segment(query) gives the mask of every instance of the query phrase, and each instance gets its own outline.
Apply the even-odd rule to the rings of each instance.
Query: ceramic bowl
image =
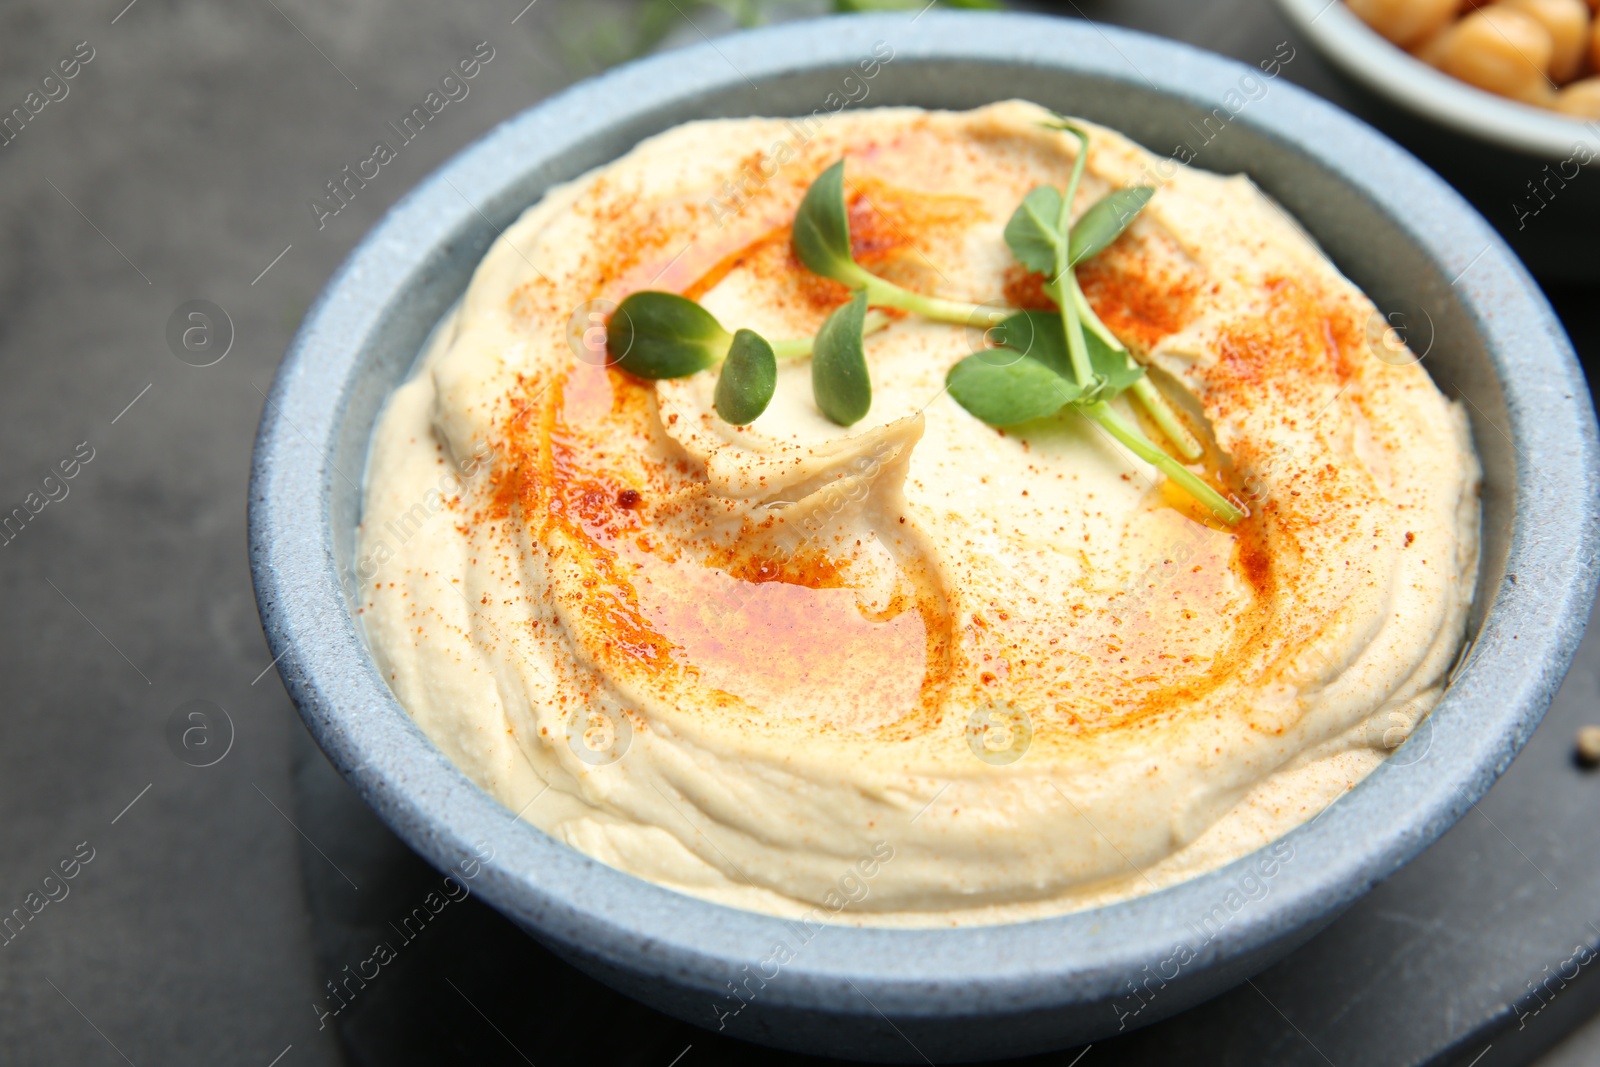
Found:
[[[625,66],[536,105],[468,148],[393,208],[334,276],[310,312],[276,378],[258,436],[251,489],[250,550],[261,617],[289,693],[327,756],[402,839],[446,871],[493,850],[473,884],[486,900],[580,968],[665,1012],[748,1040],[816,1053],[887,1062],[980,1060],[1060,1048],[1154,1021],[1218,993],[1290,951],[1373,885],[1425,848],[1487,790],[1540,720],[1570,661],[1595,591],[1597,446],[1590,400],[1569,344],[1538,289],[1486,222],[1437,177],[1389,140],[1275,76],[1159,39],[1038,15],[926,12],[832,18],[747,32]],[[1482,575],[1465,655],[1439,708],[1383,766],[1318,818],[1286,836],[1269,871],[1265,853],[1127,903],[1039,921],[965,929],[810,928],[680,895],[598,863],[515,818],[441,755],[400,707],[374,665],[339,575],[349,573],[360,507],[357,485],[377,413],[496,235],[552,185],[618,157],[643,138],[696,117],[806,114],[850,91],[845,79],[875,47],[894,49],[860,104],[966,108],[1016,96],[1117,128],[1161,153],[1188,144],[1197,166],[1249,175],[1297,217],[1350,278],[1413,324],[1410,336],[1440,387],[1466,405],[1484,467]],[[780,942],[794,951],[784,964],[769,963]]]

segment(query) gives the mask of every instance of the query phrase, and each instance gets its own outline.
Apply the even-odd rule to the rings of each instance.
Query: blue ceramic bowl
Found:
[[[573,88],[495,129],[400,202],[355,251],[312,308],[276,379],[257,440],[251,489],[250,550],[261,616],[286,687],[328,757],[397,833],[442,870],[494,849],[475,885],[489,902],[580,968],[665,1012],[754,1041],[818,1053],[891,1062],[974,1060],[1059,1048],[1156,1020],[1216,994],[1292,950],[1373,885],[1428,846],[1487,790],[1535,727],[1569,664],[1595,591],[1597,436],[1586,386],[1564,334],[1538,290],[1492,229],[1442,181],[1385,137],[1260,68],[1245,67],[1168,41],[1049,17],[930,12],[826,19],[753,31],[633,64]],[[620,156],[641,139],[692,118],[807,113],[862,92],[861,104],[964,108],[1018,96],[1117,128],[1159,152],[1192,151],[1199,167],[1248,174],[1298,218],[1344,272],[1387,307],[1406,309],[1434,380],[1467,403],[1484,468],[1482,577],[1471,625],[1471,646],[1437,710],[1392,759],[1326,812],[1268,851],[1144,898],[1054,919],[970,929],[800,929],[795,924],[686,897],[597,863],[513,817],[440,754],[401,708],[374,666],[339,578],[351,561],[361,499],[344,473],[361,472],[376,414],[497,233],[552,185]],[[855,67],[878,46],[894,56],[866,81]],[[767,962],[780,942],[794,951],[781,967]]]

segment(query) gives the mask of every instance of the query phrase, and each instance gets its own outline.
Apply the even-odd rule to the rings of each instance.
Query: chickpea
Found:
[[[1449,43],[1455,28],[1454,23],[1443,27],[1411,47],[1411,52],[1415,57],[1436,68],[1442,65],[1443,59],[1449,48]]]
[[[1574,82],[1556,94],[1553,107],[1558,111],[1583,119],[1600,119],[1600,77],[1591,77]]]
[[[1482,89],[1526,102],[1543,105],[1549,103],[1554,90],[1546,77],[1554,46],[1551,35],[1538,21],[1518,10],[1498,4],[1474,13],[1461,20],[1451,34],[1441,65],[1447,73]]]
[[[1451,22],[1458,12],[1462,0],[1346,0],[1350,9],[1380,35],[1404,49],[1434,33]]]
[[[1576,77],[1582,65],[1585,51],[1590,41],[1590,22],[1589,11],[1585,0],[1503,0],[1505,6],[1521,11],[1539,22],[1552,37],[1553,49],[1548,71],[1550,79],[1559,84],[1564,84]]]

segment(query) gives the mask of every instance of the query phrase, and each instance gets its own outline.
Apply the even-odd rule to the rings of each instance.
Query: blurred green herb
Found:
[[[922,0],[833,0],[832,7],[835,13],[862,13],[880,11],[905,10],[918,10],[930,6]],[[997,0],[943,0],[942,6],[958,9],[981,10],[1003,10],[1005,5]]]
[[[659,47],[678,28],[695,27],[698,16],[719,14],[740,29],[766,24],[772,15],[787,9],[798,14],[849,13],[921,9],[928,6],[926,0],[828,0],[818,3],[794,3],[781,0],[645,0],[632,6],[631,16],[619,17],[606,7],[588,3],[570,5],[563,10],[556,34],[568,67],[593,72],[645,55]],[[1002,9],[1005,5],[997,0],[940,0],[940,6],[965,9]]]

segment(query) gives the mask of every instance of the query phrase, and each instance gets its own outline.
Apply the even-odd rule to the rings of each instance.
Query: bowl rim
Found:
[[[1589,122],[1505,98],[1456,79],[1420,60],[1378,34],[1338,0],[1274,0],[1294,28],[1316,44],[1339,69],[1373,91],[1418,114],[1468,136],[1543,159],[1567,160],[1579,145],[1586,145],[1593,154],[1600,154],[1600,122]]]
[[[333,460],[364,337],[377,328],[386,305],[442,244],[481,224],[473,216],[538,160],[559,159],[587,137],[671,100],[700,100],[754,79],[850,64],[891,33],[898,63],[1034,64],[1140,86],[1207,109],[1252,68],[1174,42],[1075,20],[1024,14],[927,11],[826,18],[753,30],[638,61],[574,86],[513,117],[446,162],[392,208],[349,256],[313,304],[273,382],[256,441],[250,488],[250,558],[261,618],[283,682],[323,751],[392,829],[441,870],[473,862],[486,840],[494,848],[473,888],[524,928],[603,967],[704,991],[709,1000],[796,928],[791,922],[687,896],[605,866],[511,815],[436,749],[391,694],[355,626],[336,575],[331,494]],[[1332,175],[1392,211],[1396,223],[1458,284],[1505,392],[1518,491],[1502,581],[1439,709],[1416,774],[1386,764],[1315,819],[1281,838],[1294,849],[1266,896],[1197,953],[1198,971],[1240,959],[1330,917],[1425,848],[1479,799],[1532,733],[1564,675],[1583,631],[1595,588],[1600,456],[1587,389],[1566,336],[1533,281],[1489,225],[1437,176],[1378,132],[1301,89],[1283,84],[1236,120],[1321,162]],[[911,1017],[1009,1015],[1116,997],[1129,977],[1170,952],[1183,918],[1205,913],[1235,887],[1253,856],[1160,891],[1107,907],[1021,923],[953,929],[824,926],[810,935],[759,1003],[798,1010]],[[1319,143],[1360,150],[1331,157]]]

